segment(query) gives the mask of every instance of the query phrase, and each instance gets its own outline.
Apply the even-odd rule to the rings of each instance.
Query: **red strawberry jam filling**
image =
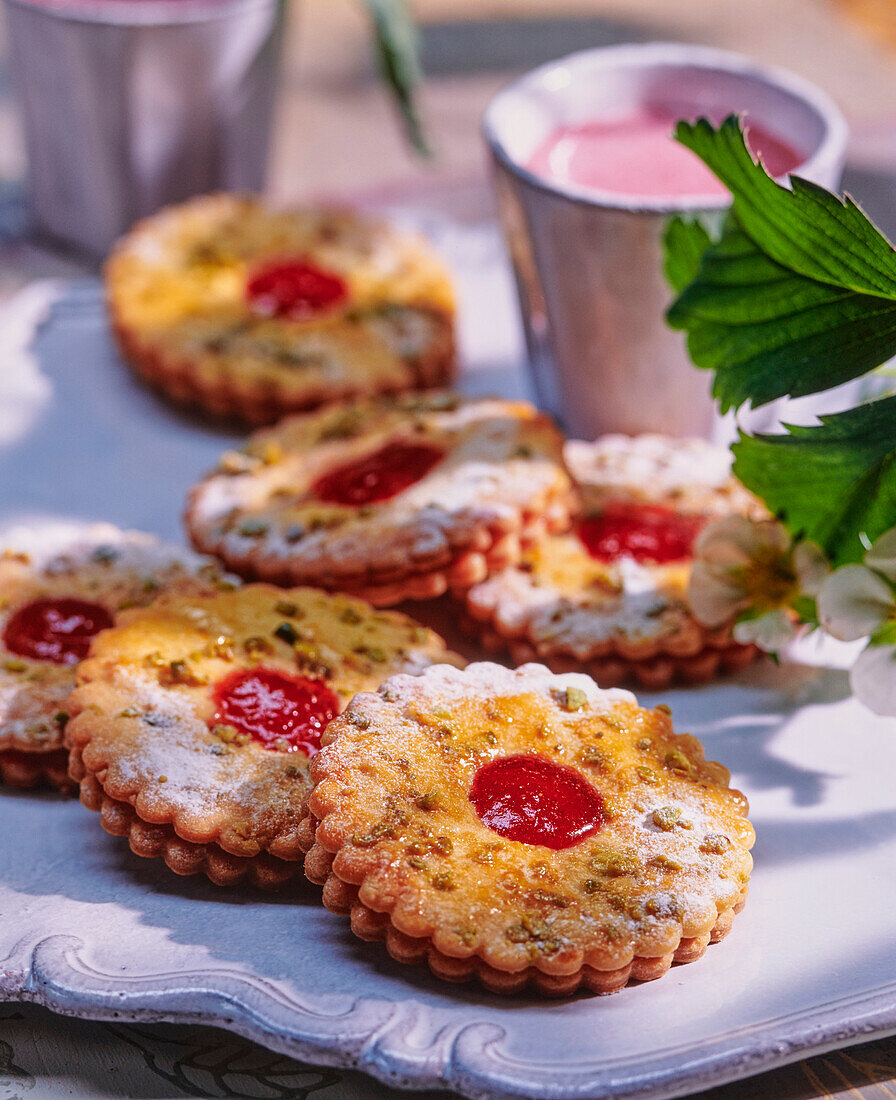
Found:
[[[392,441],[367,456],[346,463],[320,476],[311,486],[311,493],[321,502],[353,506],[360,506],[391,499],[423,478],[444,458],[444,451],[432,445]]]
[[[652,562],[660,564],[686,559],[692,556],[693,543],[706,521],[703,516],[683,514],[662,506],[621,502],[610,502],[599,514],[580,520],[577,530],[579,539],[593,558],[605,561],[612,561],[624,556],[630,557],[640,562]]]
[[[600,829],[605,821],[603,797],[578,772],[539,755],[520,754],[491,761],[477,771],[470,789],[469,798],[481,820],[491,829],[507,839],[546,847],[557,850],[573,846]]]
[[[86,657],[92,639],[98,632],[113,626],[111,614],[99,604],[71,597],[42,597],[34,600],[17,609],[9,618],[3,632],[3,643],[7,650],[19,656],[64,665],[75,664]]]
[[[254,311],[265,316],[303,320],[333,308],[348,298],[348,286],[339,275],[326,271],[307,261],[280,261],[266,266],[256,271],[249,280],[246,289],[248,303]]]
[[[311,757],[318,752],[322,733],[328,724],[340,711],[339,702],[333,691],[321,680],[296,677],[271,668],[259,667],[254,669],[235,671],[217,684],[213,693],[216,710],[214,723],[233,727],[238,734],[246,734],[266,748],[300,751]]]

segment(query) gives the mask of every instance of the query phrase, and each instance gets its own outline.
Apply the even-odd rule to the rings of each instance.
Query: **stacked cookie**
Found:
[[[205,873],[215,884],[232,885],[244,880],[266,889],[279,888],[301,871],[298,831],[309,786],[308,763],[319,748],[322,733],[358,691],[374,689],[385,677],[397,672],[418,673],[434,661],[460,663],[435,634],[396,612],[377,612],[362,602],[309,589],[282,589],[257,583],[217,595],[158,599],[148,608],[126,612],[98,638],[79,672],[80,687],[71,696],[66,734],[71,753],[70,775],[80,783],[81,802],[100,813],[105,830],[126,837],[137,855],[162,858],[177,874]]]
[[[549,420],[526,403],[493,399],[466,399],[444,391],[432,394],[377,399],[290,418],[251,437],[241,451],[225,453],[218,467],[192,491],[185,516],[192,544],[214,554],[243,576],[285,583],[301,583],[356,594],[381,606],[438,596],[450,589],[464,589],[519,559],[523,549],[546,533],[567,528],[574,505],[571,482],[562,462],[562,438]]]
[[[586,675],[554,675],[542,665],[529,665],[513,670],[482,662],[461,671],[437,665],[418,677],[394,676],[375,693],[361,693],[325,733],[326,746],[311,764],[313,788],[300,834],[308,877],[322,884],[324,905],[350,917],[352,930],[363,940],[384,940],[391,956],[401,962],[426,962],[437,977],[456,982],[476,978],[492,991],[512,994],[530,985],[545,995],[567,995],[582,987],[601,994],[663,975],[674,962],[691,962],[726,934],[745,900],[752,862],[749,852],[754,836],[744,796],[728,787],[728,770],[705,759],[696,738],[674,734],[668,708],[642,709],[627,691],[603,691]]]
[[[696,684],[743,667],[758,656],[755,647],[733,641],[730,622],[712,630],[700,624],[691,611],[687,594],[694,540],[707,522],[725,515],[765,516],[765,508],[730,475],[730,453],[701,440],[682,440],[653,435],[634,437],[608,435],[593,443],[570,441],[564,452],[579,494],[580,508],[571,530],[536,541],[517,562],[467,590],[463,596],[469,627],[488,649],[505,649],[517,663],[539,659],[558,671],[587,670],[603,685],[634,681],[654,691],[676,680]]]

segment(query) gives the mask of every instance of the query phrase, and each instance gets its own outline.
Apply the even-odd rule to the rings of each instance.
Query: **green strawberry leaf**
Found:
[[[792,191],[774,182],[752,158],[735,115],[716,129],[707,120],[677,124],[676,138],[703,159],[732,192],[733,202],[719,241],[704,246],[694,278],[680,290],[680,274],[694,268],[695,241],[667,233],[665,266],[675,277],[671,285],[680,293],[666,315],[671,326],[686,331],[690,355],[697,366],[716,371],[713,390],[724,412],[749,402],[755,407],[786,395],[795,397],[820,392],[867,373],[896,353],[896,251],[849,197],[842,200],[814,184],[792,177]]]
[[[822,391],[869,372],[896,352],[896,301],[866,295],[802,276],[769,258],[737,224],[735,218],[728,218],[719,242],[707,246],[700,257],[698,273],[669,309],[668,320],[672,327],[686,329],[689,352],[696,365],[716,372],[712,388],[723,412],[751,401],[754,408],[786,395],[797,397]],[[693,264],[693,251],[674,245],[680,254],[678,265]],[[667,254],[666,269],[673,263]]]
[[[678,122],[674,137],[700,157],[733,194],[733,211],[741,227],[771,259],[808,278],[868,294],[896,299],[896,251],[849,196],[842,199],[811,182],[791,176],[792,191],[775,182],[752,157],[744,139],[739,119],[732,114],[716,129],[704,118],[694,123]]]
[[[790,531],[819,543],[835,565],[860,561],[868,545],[896,523],[896,397],[888,397],[839,413],[821,416],[819,426],[786,426],[786,434],[749,436],[743,433],[734,445],[734,474],[782,519]]]
[[[716,129],[706,120],[678,125],[675,136],[709,166],[733,194],[732,206],[717,242],[702,241],[693,230],[667,228],[665,267],[678,296],[668,313],[669,324],[686,332],[694,364],[715,371],[713,390],[723,409],[822,392],[871,371],[896,353],[896,252],[850,198],[841,199],[818,186],[792,176],[792,191],[778,184],[751,157],[737,119],[732,116]],[[751,436],[742,432],[734,448],[734,473],[782,519],[792,535],[817,541],[835,565],[861,560],[868,545],[896,524],[896,397],[888,397],[839,413],[821,416],[816,426],[786,426],[780,434]]]
[[[703,254],[711,243],[710,233],[701,222],[695,219],[687,220],[677,215],[669,219],[664,226],[662,238],[663,254],[663,269],[666,280],[676,293],[683,291],[697,276]]]

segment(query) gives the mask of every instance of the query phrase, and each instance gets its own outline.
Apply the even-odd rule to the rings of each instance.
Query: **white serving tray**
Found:
[[[896,721],[875,718],[849,698],[845,672],[816,665],[843,657],[804,646],[803,663],[760,667],[717,686],[665,693],[679,730],[697,733],[750,797],[757,832],[756,869],[749,903],[729,938],[697,962],[609,998],[579,997],[560,1002],[496,997],[472,987],[452,987],[391,961],[382,948],[357,942],[344,921],[327,913],[310,885],[287,899],[218,889],[199,879],[177,879],[156,862],[137,859],[74,800],[0,790],[0,999],[37,1001],[61,1013],[104,1019],[188,1021],[216,1024],[312,1063],[359,1067],[386,1082],[416,1088],[451,1087],[473,1097],[672,1097],[761,1071],[825,1049],[896,1030]],[[186,489],[233,439],[169,408],[138,386],[117,361],[108,341],[98,284],[89,281],[28,288],[0,315],[0,524],[32,515],[103,519],[180,539],[179,514]],[[509,286],[494,236],[468,229],[445,237],[461,281],[468,387],[520,392],[519,352]],[[35,318],[47,308],[47,320],[31,340]]]

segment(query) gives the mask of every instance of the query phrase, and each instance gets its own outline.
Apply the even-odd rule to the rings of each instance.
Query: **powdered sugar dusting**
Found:
[[[593,559],[574,533],[547,537],[524,560],[521,567],[511,566],[470,589],[465,599],[474,620],[492,623],[503,637],[527,639],[542,654],[566,653],[584,662],[604,653],[617,642],[668,644],[683,631],[698,631],[687,601],[688,561],[665,564],[642,563],[624,555],[609,563]],[[660,504],[680,512],[707,516],[764,513],[764,506],[731,476],[731,452],[699,439],[675,439],[651,433],[634,437],[613,434],[593,442],[567,441],[563,453],[581,491],[586,511],[599,510],[610,500]]]
[[[666,505],[684,513],[717,516],[738,513],[758,517],[768,515],[764,505],[731,474],[731,452],[701,439],[680,439],[651,434],[632,437],[615,434],[602,437],[595,442],[569,441],[565,444],[564,456],[582,494],[586,509],[597,509],[610,500],[628,500],[644,503]]]
[[[475,662],[462,670],[446,665],[433,665],[417,677],[402,675],[391,677],[381,686],[380,693],[401,705],[413,700],[426,699],[444,702],[459,701],[476,695],[491,698],[498,696],[515,696],[525,693],[536,693],[553,700],[553,692],[564,692],[570,687],[585,693],[589,707],[598,712],[609,712],[621,703],[638,704],[633,693],[620,689],[600,689],[591,677],[580,673],[554,674],[544,665],[532,663],[513,669],[491,662]]]
[[[206,814],[211,791],[221,794],[233,793],[246,777],[240,770],[226,764],[224,758],[197,752],[197,736],[208,739],[207,727],[196,716],[189,696],[161,688],[153,676],[133,668],[121,668],[118,681],[129,699],[129,708],[151,718],[145,734],[139,737],[139,751],[117,754],[111,764],[115,782],[140,788],[148,781],[155,782],[164,777],[167,798],[174,799],[183,815],[201,818]]]
[[[197,571],[212,563],[212,559],[196,553],[185,547],[176,547],[144,532],[130,530],[126,531],[107,523],[85,523],[47,519],[24,524],[19,522],[0,526],[0,554],[5,550],[28,555],[31,567],[35,572],[46,571],[57,573],[72,570],[91,561],[98,550],[108,547],[115,550],[114,561],[119,568],[151,572],[178,564],[192,571]]]
[[[651,498],[660,498],[678,493],[696,486],[715,488],[722,487],[731,475],[732,454],[727,450],[700,439],[674,439],[656,434],[644,434],[633,437],[620,434],[609,434],[592,443],[572,439],[565,444],[565,458],[576,480],[582,484],[635,492]]]

